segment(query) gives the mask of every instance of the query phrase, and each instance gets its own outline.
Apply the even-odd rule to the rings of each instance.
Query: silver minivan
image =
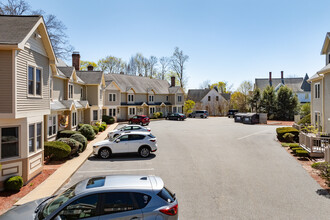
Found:
[[[174,194],[165,188],[163,180],[159,177],[155,176],[121,175],[110,175],[108,176],[99,176],[90,178],[82,181],[71,187],[59,195],[30,202],[12,209],[0,216],[0,220],[21,220],[35,219],[39,220],[44,219],[60,220],[77,219],[95,220],[116,219],[140,219],[149,220],[153,219],[178,220],[178,202]]]
[[[188,115],[192,118],[197,118],[195,117],[200,118],[207,118],[209,115],[207,110],[199,110],[195,111]]]

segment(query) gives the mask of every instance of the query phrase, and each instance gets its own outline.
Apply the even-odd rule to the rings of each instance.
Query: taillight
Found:
[[[150,139],[151,142],[156,142],[156,139]]]
[[[152,129],[148,129],[149,133],[151,130]]]
[[[178,212],[178,204],[175,205],[171,207],[168,207],[164,209],[158,210],[161,212],[167,215],[173,216],[177,214]]]

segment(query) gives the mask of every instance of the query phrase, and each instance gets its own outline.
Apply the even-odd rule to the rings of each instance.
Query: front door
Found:
[[[126,153],[128,150],[128,135],[123,135],[117,139],[121,140],[118,142],[114,141],[113,143],[112,152],[115,153]]]

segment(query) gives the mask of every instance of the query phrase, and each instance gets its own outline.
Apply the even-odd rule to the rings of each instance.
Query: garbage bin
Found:
[[[256,113],[248,113],[244,115],[243,119],[243,123],[246,124],[258,124],[259,122],[259,115]]]
[[[242,123],[243,122],[243,118],[245,114],[241,113],[236,113],[234,117],[234,121],[237,122]]]

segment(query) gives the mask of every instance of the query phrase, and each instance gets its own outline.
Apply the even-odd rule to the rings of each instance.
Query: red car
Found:
[[[148,118],[146,115],[136,115],[129,119],[129,124],[133,124],[148,125],[150,122],[149,116]]]

